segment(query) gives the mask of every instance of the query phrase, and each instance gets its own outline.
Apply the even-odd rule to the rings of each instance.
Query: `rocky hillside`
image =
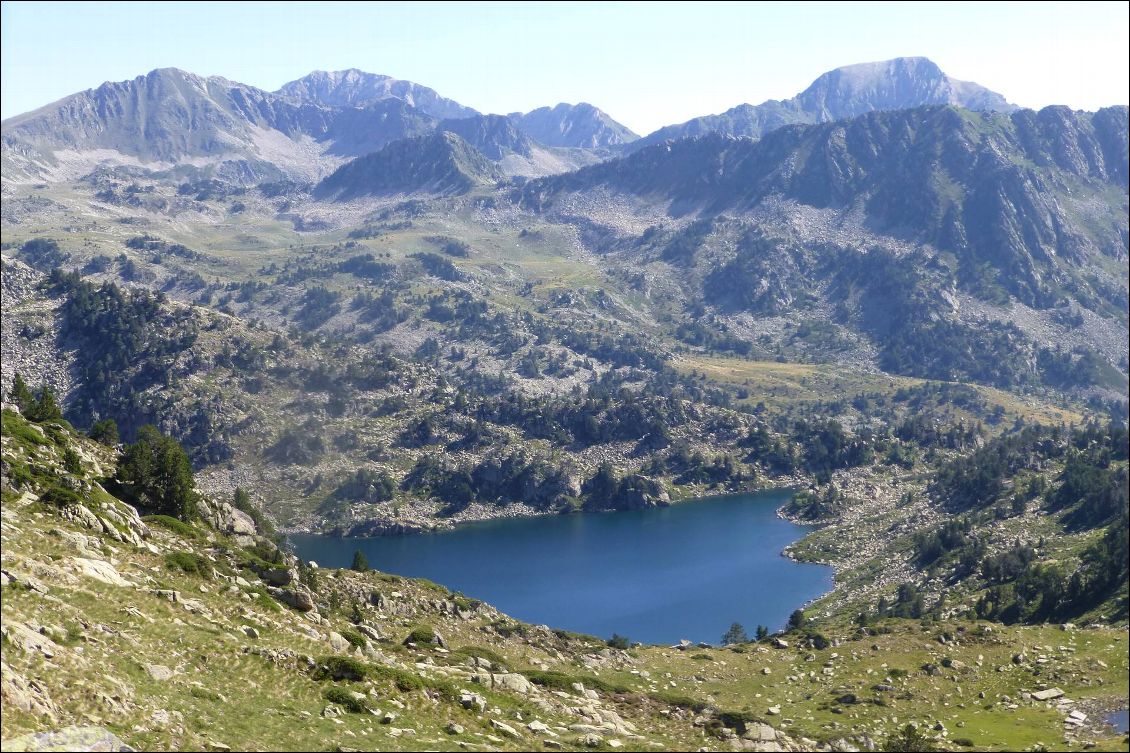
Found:
[[[1103,354],[1109,366],[1125,374],[1126,304],[1126,235],[1126,108],[1109,108],[1090,115],[1057,108],[1000,114],[932,107],[870,114],[833,124],[782,128],[757,141],[712,135],[639,151],[628,157],[527,184],[519,196],[525,206],[575,225],[605,254],[632,269],[651,262],[651,270],[722,313],[813,317],[866,333],[880,348],[879,364],[887,371],[953,379],[961,359],[945,344],[951,335],[910,336],[917,320],[945,318],[982,331],[986,345],[1005,333],[985,330],[986,319],[1018,328],[1048,349],[1057,345],[1008,309],[1010,299],[1034,311],[1085,311],[1070,329],[1078,334],[1093,320],[1096,336],[1086,347]],[[972,372],[965,377],[1005,386],[1013,378]],[[1125,377],[1098,377],[1094,379],[1120,391]],[[895,353],[910,342],[918,343],[916,356]],[[1017,358],[1041,368],[1034,352]],[[1001,353],[981,363],[1008,361]]]
[[[457,195],[500,178],[494,166],[477,150],[455,133],[445,130],[434,134],[393,142],[379,151],[348,163],[320,182],[315,189],[314,196],[324,199],[347,200],[362,196],[422,193],[440,195]]]
[[[869,112],[913,108],[928,105],[950,105],[977,111],[1009,112],[1016,109],[1000,95],[974,83],[952,79],[930,60],[922,57],[910,57],[847,66],[822,74],[806,89],[795,97],[785,100],[769,100],[759,105],[741,104],[721,114],[696,118],[681,124],[666,126],[634,142],[629,149],[634,150],[666,141],[715,133],[732,136],[757,138],[785,125],[823,123],[855,117]]]

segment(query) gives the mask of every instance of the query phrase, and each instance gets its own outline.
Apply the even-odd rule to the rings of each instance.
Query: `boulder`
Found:
[[[332,650],[338,653],[345,653],[349,651],[352,645],[341,635],[334,631],[329,632],[328,641]]]
[[[509,725],[499,720],[491,718],[490,721],[490,726],[494,729],[512,738],[519,739],[521,738],[520,733],[515,729]]]
[[[12,645],[30,653],[37,652],[49,659],[53,658],[60,649],[58,645],[48,637],[37,632],[20,622],[8,619],[4,621],[0,627],[0,633]]]
[[[481,696],[464,690],[460,695],[460,703],[463,708],[469,710],[476,710],[480,712],[484,711],[487,705],[486,700]]]
[[[164,682],[172,678],[175,674],[173,670],[163,665],[151,664],[153,665],[146,665],[145,669],[152,679],[158,682]]]
[[[107,584],[122,587],[134,587],[133,583],[123,578],[111,564],[103,560],[78,557],[72,557],[71,561],[76,571],[81,575],[92,578]]]
[[[278,587],[284,587],[290,585],[298,581],[298,574],[296,570],[292,568],[269,568],[260,573],[260,578],[270,585]]]
[[[517,673],[506,673],[502,674],[494,674],[491,676],[493,688],[523,694],[528,694],[534,691],[534,685],[524,676]]]
[[[364,624],[356,624],[356,630],[371,641],[377,642],[381,642],[385,640],[385,637],[374,627]]]
[[[268,587],[268,591],[273,598],[301,612],[310,612],[314,610],[315,604],[312,594],[304,587],[300,585],[293,588],[280,588]]]
[[[1064,696],[1064,691],[1058,688],[1051,688],[1049,689],[1033,692],[1031,695],[1034,700],[1043,701],[1052,700]]]

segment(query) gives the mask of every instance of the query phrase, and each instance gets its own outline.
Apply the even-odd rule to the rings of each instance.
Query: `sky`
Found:
[[[160,67],[175,67],[273,90],[314,70],[360,69],[414,81],[480,111],[505,113],[565,102],[589,101],[640,134],[740,104],[793,97],[824,71],[848,64],[908,56],[927,56],[954,78],[975,81],[1028,108],[1057,104],[1090,110],[1130,100],[1130,3],[924,3],[687,3],[284,3],[131,3],[3,2],[0,8],[0,113],[4,119],[105,82],[130,79]]]

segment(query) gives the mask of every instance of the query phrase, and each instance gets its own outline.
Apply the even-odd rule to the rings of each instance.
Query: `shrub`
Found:
[[[142,520],[147,523],[165,528],[185,538],[192,539],[196,539],[200,538],[199,532],[191,525],[170,516],[164,515],[150,515],[142,517]]]
[[[138,441],[127,447],[119,464],[116,479],[131,501],[153,507],[155,512],[187,520],[196,517],[196,496],[190,462],[186,453],[174,439],[163,435],[154,426],[143,426],[138,433]]]
[[[366,713],[370,708],[365,699],[355,697],[354,692],[343,688],[334,686],[325,689],[323,695],[326,700],[330,702],[341,706],[351,713]]]
[[[632,692],[631,688],[604,680],[594,676],[575,676],[555,671],[528,670],[521,672],[531,683],[556,690],[571,691],[573,683],[582,683],[585,687],[609,693],[625,693]]]
[[[479,646],[464,646],[452,651],[452,655],[464,657],[484,659],[491,662],[494,665],[506,665],[507,661],[501,655],[490,649]]]
[[[165,557],[166,567],[172,570],[179,570],[191,575],[198,575],[206,579],[211,579],[214,569],[211,563],[204,557],[196,553],[180,551],[169,552]]]
[[[40,501],[46,504],[50,504],[60,508],[64,508],[72,506],[81,505],[83,501],[81,497],[73,491],[59,486],[50,486],[40,497]]]
[[[116,422],[111,418],[107,418],[94,423],[88,435],[92,439],[104,445],[111,446],[118,444],[120,438],[118,428]]]
[[[315,679],[321,680],[325,679],[353,681],[361,681],[370,675],[370,668],[363,663],[353,658],[341,656],[329,656],[319,659],[314,674]]]
[[[434,630],[429,626],[420,626],[411,631],[405,640],[406,643],[411,642],[419,644],[430,644],[436,642],[436,636]]]
[[[80,477],[84,475],[84,471],[80,456],[69,446],[64,449],[62,458],[64,468],[67,472]]]
[[[359,648],[364,649],[367,644],[367,639],[358,632],[351,630],[345,629],[340,631],[340,635],[353,646]]]
[[[350,568],[351,569],[358,572],[369,572],[369,565],[366,556],[359,550],[355,550]]]
[[[416,690],[423,690],[427,688],[428,684],[424,679],[419,676],[397,668],[380,665],[373,668],[372,675],[376,677],[380,677],[392,681],[398,690],[402,692],[410,692]]]
[[[607,645],[612,648],[619,649],[626,649],[630,647],[630,641],[626,636],[622,636],[616,633],[613,633],[612,637],[607,640]]]

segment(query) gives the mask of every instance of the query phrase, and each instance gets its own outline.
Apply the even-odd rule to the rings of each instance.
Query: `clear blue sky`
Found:
[[[1130,60],[1130,3],[1092,3],[604,3],[127,3],[3,2],[1,36],[2,117],[12,116],[106,81],[133,78],[155,68],[169,66],[227,78],[271,90],[314,69],[331,70],[353,67],[415,81],[478,110],[502,113],[562,102],[589,101],[640,133],[739,104],[793,96],[823,71],[846,64],[913,55],[929,56],[951,75],[985,85],[1028,108],[1061,103],[1084,110],[1128,102]]]

